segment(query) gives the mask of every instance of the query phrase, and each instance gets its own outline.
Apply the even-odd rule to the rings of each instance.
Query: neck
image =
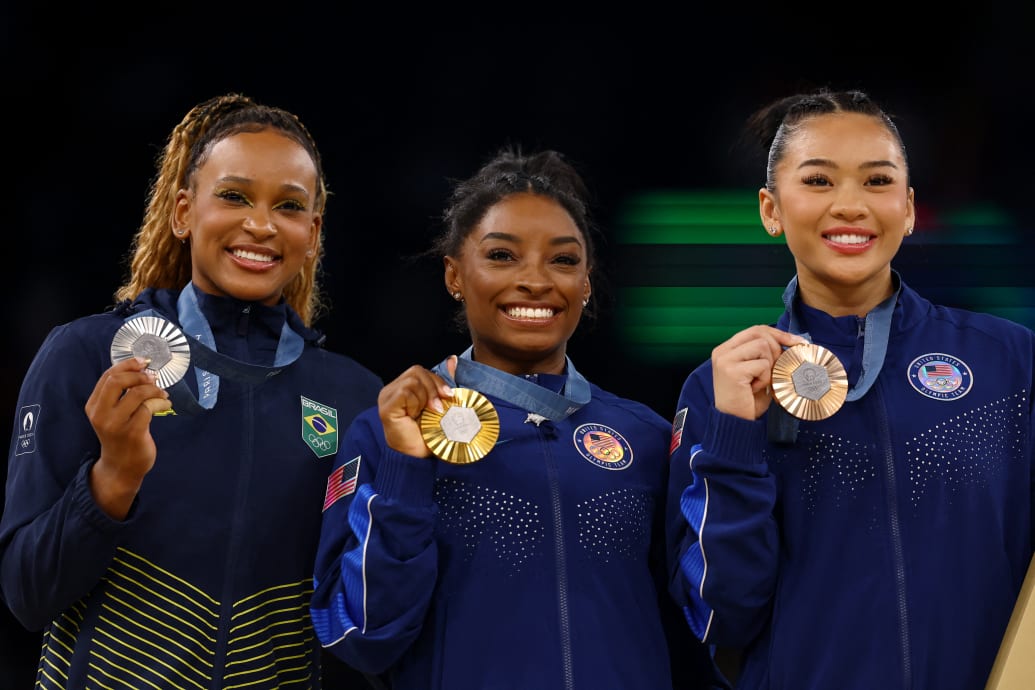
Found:
[[[799,296],[804,304],[836,317],[849,316],[865,317],[869,312],[893,295],[895,288],[890,269],[887,273],[861,284],[843,285],[825,283],[818,280],[807,278],[799,274],[798,283]]]
[[[519,358],[503,356],[475,343],[472,353],[472,359],[482,364],[516,376],[522,376],[540,374],[565,374],[567,362],[564,349],[558,350],[543,358]]]

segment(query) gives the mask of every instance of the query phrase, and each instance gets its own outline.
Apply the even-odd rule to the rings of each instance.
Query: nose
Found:
[[[540,295],[549,291],[553,286],[553,282],[550,278],[548,271],[542,266],[535,262],[528,262],[522,268],[518,276],[518,288],[523,291],[532,295]]]
[[[257,238],[264,238],[278,234],[271,212],[259,206],[249,208],[244,218],[243,227],[245,231]]]
[[[856,221],[868,215],[868,208],[864,200],[863,191],[854,185],[844,184],[838,187],[830,210],[832,215],[847,221]]]

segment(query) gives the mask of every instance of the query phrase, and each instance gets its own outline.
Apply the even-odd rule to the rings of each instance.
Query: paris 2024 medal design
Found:
[[[419,420],[424,441],[434,455],[444,461],[453,464],[468,464],[482,459],[494,446],[499,434],[499,418],[494,406],[485,396],[475,390],[457,387],[451,400],[443,399],[444,410],[441,414],[426,407]]]
[[[775,399],[784,410],[798,419],[812,421],[821,420],[831,416],[839,410],[845,401],[848,388],[846,371],[838,358],[826,348],[812,343],[806,343],[788,347],[775,362],[772,371],[772,390]]]
[[[153,316],[140,316],[126,321],[115,334],[111,346],[111,359],[114,364],[134,356],[149,360],[147,368],[156,374],[156,385],[166,390],[181,379],[187,371],[190,363],[190,349],[185,335],[176,325],[164,318]]]

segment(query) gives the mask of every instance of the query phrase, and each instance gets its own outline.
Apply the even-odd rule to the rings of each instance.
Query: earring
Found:
[[[313,249],[309,249],[306,253],[307,258],[308,257],[312,257],[314,254],[315,253]]]
[[[459,291],[454,291],[451,295],[453,299],[459,302],[463,302],[464,300],[462,293]]]
[[[912,234],[913,234],[913,227],[911,226],[906,228],[905,234],[908,236]]]
[[[584,308],[588,306],[589,300],[588,296],[587,298],[586,298],[582,301],[582,305]]]
[[[774,224],[774,225],[768,228],[769,233],[773,236],[775,236],[778,234],[779,230],[778,226]]]

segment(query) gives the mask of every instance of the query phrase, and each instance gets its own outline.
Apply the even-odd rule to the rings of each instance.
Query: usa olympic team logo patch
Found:
[[[574,445],[583,457],[598,467],[610,470],[622,470],[628,468],[633,460],[633,453],[631,447],[621,434],[609,427],[598,424],[585,424],[578,427],[573,434]]]
[[[909,382],[915,390],[927,397],[937,400],[948,401],[959,399],[967,394],[973,386],[973,374],[971,368],[961,360],[945,353],[929,353],[916,358],[910,365],[908,371]]]

